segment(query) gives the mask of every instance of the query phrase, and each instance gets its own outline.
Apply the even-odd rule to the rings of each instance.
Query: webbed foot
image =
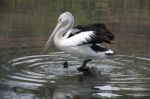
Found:
[[[91,59],[87,59],[85,60],[84,60],[80,68],[79,66],[77,69],[80,73],[81,72],[88,71],[90,69],[88,68],[90,67],[86,66],[87,62],[91,61]]]

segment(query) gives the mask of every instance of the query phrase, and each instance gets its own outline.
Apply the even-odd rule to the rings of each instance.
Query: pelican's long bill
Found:
[[[48,40],[45,45],[43,49],[42,54],[46,53],[47,49],[52,45],[54,37],[57,32],[62,26],[63,25],[61,21],[59,21],[56,26]]]

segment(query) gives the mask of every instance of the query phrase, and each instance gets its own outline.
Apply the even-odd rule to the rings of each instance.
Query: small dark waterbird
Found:
[[[104,24],[98,23],[87,25],[83,26],[79,25],[75,27],[73,27],[74,23],[74,19],[73,15],[69,12],[65,12],[60,15],[58,19],[58,22],[53,32],[49,38],[44,48],[42,53],[45,53],[48,48],[54,43],[55,46],[59,49],[74,56],[79,57],[84,59],[83,63],[82,63],[81,67],[78,67],[77,70],[82,71],[86,71],[90,68],[86,66],[87,62],[91,61],[92,59],[99,58],[104,58],[106,57],[114,54],[114,52],[110,49],[101,45],[103,42],[111,44],[111,42],[114,38],[114,35],[108,30]]]

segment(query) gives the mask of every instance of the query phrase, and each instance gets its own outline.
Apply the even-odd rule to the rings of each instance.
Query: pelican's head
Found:
[[[63,23],[62,26],[65,26],[67,24],[72,24],[70,23],[74,22],[74,18],[72,14],[70,12],[66,12],[64,13],[63,13],[59,16],[58,21],[58,23]]]
[[[74,19],[73,15],[69,12],[64,12],[66,13],[63,13],[59,16],[57,25],[56,26],[48,40],[45,46],[44,47],[43,52],[41,53],[43,53],[52,45],[55,34],[57,33],[59,29],[63,28],[67,30],[68,29],[72,28],[72,27],[74,23]]]

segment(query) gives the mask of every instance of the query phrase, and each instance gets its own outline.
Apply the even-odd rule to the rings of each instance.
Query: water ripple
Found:
[[[88,63],[87,65],[90,67],[95,67],[100,70],[100,76],[99,74],[98,77],[78,76],[82,74],[75,69],[80,66],[82,61],[81,59],[74,57],[71,56],[62,52],[53,52],[55,53],[50,53],[47,55],[39,55],[27,56],[15,59],[9,61],[10,64],[15,68],[16,72],[14,72],[10,75],[8,75],[8,81],[5,81],[5,83],[10,85],[19,86],[31,89],[35,89],[39,87],[42,87],[47,86],[46,84],[56,83],[57,89],[56,93],[74,94],[85,95],[85,91],[87,93],[91,93],[91,97],[99,98],[103,97],[110,98],[131,96],[132,97],[139,97],[150,96],[150,88],[149,84],[150,80],[149,74],[150,76],[149,69],[150,59],[145,57],[140,57],[124,55],[117,55],[108,59],[100,60],[98,59]],[[63,62],[68,60],[69,68],[63,68]],[[49,92],[50,91],[55,89],[55,86],[54,89],[51,86],[47,85],[49,86],[44,89]],[[92,88],[90,87],[89,89],[89,86],[93,86]],[[68,90],[67,92],[65,91]]]

